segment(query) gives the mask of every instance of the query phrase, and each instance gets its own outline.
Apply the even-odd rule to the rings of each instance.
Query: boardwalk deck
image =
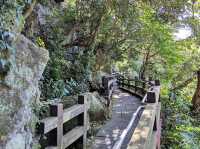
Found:
[[[120,90],[116,90],[113,94],[113,100],[112,117],[99,131],[96,136],[95,139],[94,143],[92,147],[94,149],[112,149],[112,148],[114,145],[119,139],[122,133],[127,127],[133,115],[133,113],[135,113],[138,107],[141,106],[141,100],[137,97],[131,95]],[[132,127],[128,133],[127,137],[125,140],[125,141],[129,141],[134,130],[137,124],[137,121]],[[122,145],[121,149],[126,148],[127,148],[127,143],[124,142]]]

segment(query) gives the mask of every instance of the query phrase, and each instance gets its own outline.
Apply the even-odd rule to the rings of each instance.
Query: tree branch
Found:
[[[33,1],[29,7],[25,12],[23,16],[24,16],[24,19],[27,19],[32,12],[36,4],[36,0],[33,0]]]
[[[193,74],[191,77],[184,81],[180,83],[176,86],[170,89],[172,91],[180,90],[181,89],[185,87],[191,83],[195,78],[196,76],[196,72],[194,73]]]

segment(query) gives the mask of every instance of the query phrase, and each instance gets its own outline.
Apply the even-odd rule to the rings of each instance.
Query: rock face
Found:
[[[41,77],[48,60],[49,56],[48,55],[48,51],[42,48],[38,47],[25,37],[19,34],[13,38],[9,40],[12,40],[12,45],[13,49],[11,53],[10,51],[8,59],[10,64],[9,66],[9,70],[4,78],[0,78],[0,129],[1,127],[0,134],[0,149],[28,149],[32,148],[32,131],[31,127],[33,123],[34,115],[32,111],[32,103],[35,103],[39,101],[40,92],[38,86],[38,82]]]
[[[49,7],[46,7],[40,4],[37,4],[34,11],[37,15],[37,19],[39,24],[41,25],[45,25],[47,22],[46,17],[51,15],[51,11],[47,8]]]

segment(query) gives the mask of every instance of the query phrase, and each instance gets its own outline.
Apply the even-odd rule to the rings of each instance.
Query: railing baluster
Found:
[[[137,88],[138,84],[137,79],[135,76],[135,93],[137,92]]]
[[[57,148],[59,149],[63,149],[62,144],[63,146],[63,104],[59,103],[58,104],[54,104],[50,105],[50,115],[52,116],[56,116],[57,118]]]
[[[87,113],[88,109],[87,104],[87,99],[86,95],[84,96],[79,96],[78,99],[78,104],[75,105],[69,108],[63,110],[63,104],[61,103],[53,104],[49,105],[50,107],[50,117],[48,117],[40,121],[39,128],[41,134],[45,135],[48,133],[52,134],[51,135],[47,135],[49,143],[47,147],[45,148],[50,148],[63,149],[67,147],[73,143],[78,139],[81,137],[83,138],[83,149],[86,149],[86,144],[88,125]],[[72,119],[76,117],[78,117],[79,125],[74,127],[74,128],[65,134],[63,134],[63,124]],[[53,130],[57,129],[56,130],[56,131]]]
[[[57,131],[57,143],[58,149],[63,149],[63,104],[58,103],[60,104],[57,105],[58,109],[57,113],[58,117],[58,121],[57,124],[58,122]]]

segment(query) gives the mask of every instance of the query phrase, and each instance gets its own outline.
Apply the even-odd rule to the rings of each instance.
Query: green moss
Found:
[[[14,95],[6,98],[7,95],[5,93],[5,95],[3,94],[4,90],[4,87],[2,86],[0,86],[1,91],[2,91],[1,95],[3,96],[1,97],[0,98],[0,129],[1,127],[0,132],[0,136],[6,136],[8,133],[12,128],[14,123],[13,120],[15,114],[22,105],[21,99],[20,101],[18,98],[18,93],[12,94]],[[5,100],[6,99],[8,100]]]
[[[10,68],[10,60],[9,62],[10,53],[13,49],[11,41],[6,41],[8,40],[8,36],[11,36],[10,32],[20,31],[23,27],[24,21],[22,13],[24,7],[26,6],[27,2],[23,0],[8,0],[1,2],[0,11],[0,53],[0,77],[1,83],[2,83]]]

